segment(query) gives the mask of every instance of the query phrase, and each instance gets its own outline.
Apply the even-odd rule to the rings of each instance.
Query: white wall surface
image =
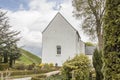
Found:
[[[43,33],[42,44],[43,42],[42,51],[42,62],[45,63],[51,63],[55,64],[56,63],[60,66],[69,58],[71,58],[75,56],[75,54],[77,54],[78,53],[77,48],[78,46],[76,45],[77,41],[76,43],[77,36],[76,38],[77,33],[76,35],[76,30],[73,29],[69,23],[67,23],[65,19],[59,14],[57,14],[57,15],[54,19],[49,25],[45,31]],[[61,55],[57,55],[57,51],[56,47],[57,45],[61,45]]]

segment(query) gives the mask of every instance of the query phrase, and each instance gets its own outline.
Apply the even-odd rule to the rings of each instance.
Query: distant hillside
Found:
[[[17,63],[30,64],[34,63],[38,64],[41,63],[41,58],[35,55],[30,52],[23,49],[20,49],[22,56],[15,62]]]

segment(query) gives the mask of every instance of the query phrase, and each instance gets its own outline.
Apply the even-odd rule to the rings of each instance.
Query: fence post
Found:
[[[0,75],[1,73],[1,80],[3,80],[3,73],[1,71]]]

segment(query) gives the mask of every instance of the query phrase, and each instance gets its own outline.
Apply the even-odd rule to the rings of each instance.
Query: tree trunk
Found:
[[[96,26],[97,33],[98,43],[98,50],[101,51],[103,47],[103,37],[102,26],[99,19],[97,17],[96,20],[96,24],[97,28]]]
[[[13,64],[13,57],[14,56],[10,55],[10,61],[9,64],[11,68]]]
[[[102,50],[103,46],[103,37],[101,33],[99,36],[98,34],[98,44],[99,50]]]
[[[4,63],[8,63],[8,54],[6,53],[4,53]]]

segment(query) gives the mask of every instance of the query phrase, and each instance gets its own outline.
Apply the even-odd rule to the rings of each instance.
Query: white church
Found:
[[[92,56],[92,52],[90,55],[89,50],[88,52],[87,50],[88,54],[86,52],[86,47],[83,41],[81,41],[81,38],[77,30],[62,16],[61,13],[58,12],[56,15],[49,24],[46,28],[42,33],[42,63],[49,63],[58,64],[58,66],[60,66],[69,58],[73,58],[76,54],[80,54],[81,53],[86,54],[89,55],[90,59]],[[88,47],[87,49],[89,49]]]

